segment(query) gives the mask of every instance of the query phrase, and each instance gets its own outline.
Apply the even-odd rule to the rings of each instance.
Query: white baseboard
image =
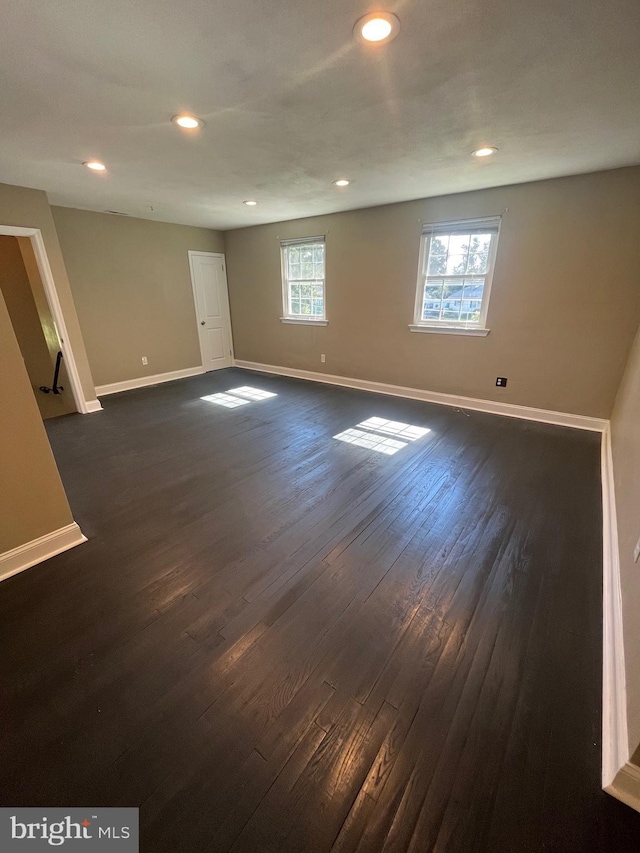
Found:
[[[626,762],[624,766],[620,769],[612,783],[604,788],[607,792],[635,810],[640,812],[640,768],[630,762]]]
[[[86,401],[86,413],[91,413],[104,410],[99,401],[100,400],[97,399],[89,401]]]
[[[603,522],[603,687],[602,740],[602,780],[603,788],[613,794],[611,787],[618,773],[627,763],[629,756],[626,697],[626,688],[619,553],[612,451],[610,426],[606,427],[602,437],[601,464]]]
[[[240,360],[234,360],[236,367],[298,378],[394,396],[397,396],[466,409],[593,431],[603,432],[609,422],[604,419],[540,409],[513,404],[479,399],[376,382],[285,367],[263,364]]]
[[[87,541],[77,524],[74,522],[68,525],[15,548],[0,555],[0,581],[10,577],[50,558],[60,553]]]
[[[96,387],[96,394],[98,397],[124,391],[153,385],[201,374],[205,372],[203,366],[198,366],[169,372],[160,374],[146,376]]]

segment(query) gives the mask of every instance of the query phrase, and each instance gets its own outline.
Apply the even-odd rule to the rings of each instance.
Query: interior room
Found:
[[[7,0],[0,36],[4,130],[0,140],[0,634],[0,849],[95,843],[124,851],[199,853],[406,853],[486,851],[636,851],[640,834],[640,8],[634,0],[392,2],[134,2]]]

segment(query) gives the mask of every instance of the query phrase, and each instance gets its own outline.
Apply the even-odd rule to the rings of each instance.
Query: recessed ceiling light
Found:
[[[194,116],[188,115],[177,115],[172,117],[171,121],[184,129],[196,129],[204,126],[204,122],[200,119]]]
[[[336,186],[340,187],[344,187],[350,185],[350,181],[346,179],[339,179],[333,182]]]
[[[488,147],[482,147],[477,149],[472,152],[472,156],[480,158],[487,157],[494,154],[499,150],[495,147],[486,146]]]
[[[242,203],[245,204],[247,206],[253,206],[257,205],[257,201],[253,200],[246,200]]]
[[[363,42],[379,44],[390,42],[398,33],[400,28],[400,22],[397,16],[388,12],[374,12],[364,16],[357,21],[354,28],[354,33],[357,39]]]
[[[91,161],[86,161],[82,164],[93,171],[106,171],[106,166],[102,162],[95,160],[89,160]]]

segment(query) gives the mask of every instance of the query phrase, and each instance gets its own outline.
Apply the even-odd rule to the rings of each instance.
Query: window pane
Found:
[[[447,260],[445,273],[451,275],[462,274],[466,271],[467,259],[467,254],[449,254]]]
[[[449,255],[467,255],[470,239],[470,235],[466,234],[452,234],[449,238],[449,247],[448,251]]]
[[[314,316],[323,316],[323,301],[321,300],[314,299],[312,304],[313,308],[313,312]]]
[[[461,305],[461,300],[449,300],[444,302],[442,314],[442,319],[451,321],[455,321],[459,320]]]
[[[314,277],[314,255],[313,246],[306,246],[301,248],[300,256],[301,254],[300,277],[304,279],[310,279]]]
[[[443,285],[442,281],[429,282],[425,285],[422,310],[422,318],[426,320],[439,318],[442,297]]]
[[[468,260],[466,272],[473,273],[486,273],[488,261],[488,252],[486,255],[482,254],[471,254],[468,256]]]
[[[484,288],[484,279],[478,279],[470,278],[465,280],[462,297],[461,320],[468,322],[479,322]]]
[[[447,262],[446,254],[440,255],[430,254],[428,263],[427,274],[430,275],[441,275],[446,272]]]
[[[443,280],[429,280],[424,289],[425,299],[440,299],[442,295]]]
[[[300,301],[298,300],[292,300],[290,304],[291,305],[290,310],[292,314],[299,314],[300,312]]]
[[[426,321],[436,321],[440,319],[440,313],[439,309],[426,308],[426,305],[423,311],[422,319]]]
[[[463,282],[461,281],[448,279],[450,280],[445,280],[442,294],[444,302],[451,300],[460,299],[462,295]]]
[[[476,235],[472,235],[470,239],[470,247],[467,268],[466,272],[477,273],[486,273],[492,236],[491,234],[480,234]]]
[[[442,290],[442,296],[441,319],[450,321],[459,319],[462,293],[462,283],[457,281],[447,283],[446,280]]]
[[[447,253],[449,238],[445,235],[440,235],[438,236],[433,236],[430,241],[430,255],[439,256],[446,255]]]

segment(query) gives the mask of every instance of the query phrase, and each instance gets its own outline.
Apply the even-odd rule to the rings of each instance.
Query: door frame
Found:
[[[197,295],[193,265],[193,258],[197,256],[210,257],[218,258],[222,260],[225,283],[225,299],[229,321],[228,326],[229,338],[231,353],[231,366],[235,365],[235,355],[231,317],[229,295],[228,280],[226,272],[226,258],[224,253],[220,253],[192,250],[188,250],[189,265],[197,333],[201,358],[201,366],[205,369],[205,354],[203,350],[200,328],[200,324]]]
[[[83,414],[98,411],[102,408],[97,401],[86,401],[68,333],[54,278],[49,262],[43,237],[40,229],[0,224],[0,235],[6,236],[25,237],[30,238],[45,294],[58,336],[61,348],[74,402],[79,413]]]

